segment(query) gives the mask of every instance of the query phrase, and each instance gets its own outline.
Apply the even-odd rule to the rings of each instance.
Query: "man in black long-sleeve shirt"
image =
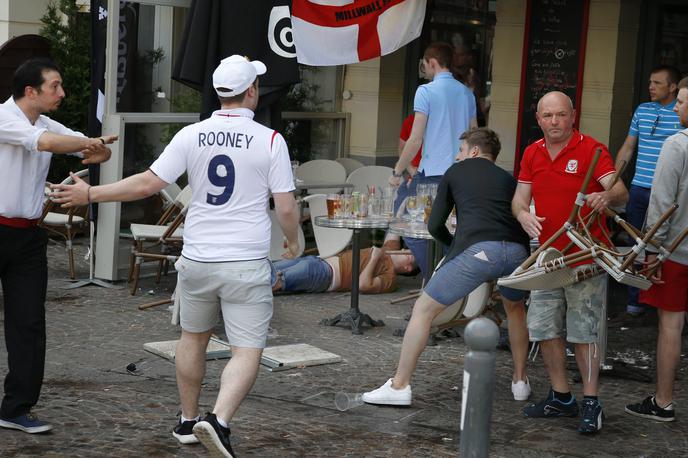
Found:
[[[494,163],[501,147],[496,133],[485,127],[465,132],[461,137],[463,141],[456,163],[449,168],[441,180],[427,229],[435,238],[451,248],[414,306],[413,312],[405,333],[398,367],[395,376],[378,389],[362,394],[366,403],[390,405],[410,405],[412,398],[410,380],[418,359],[426,344],[433,319],[447,307],[466,296],[481,284],[509,274],[527,258],[529,238],[511,212],[511,202],[516,185],[515,178]],[[524,291],[500,287],[508,319],[510,340],[514,365],[512,392],[516,400],[527,400],[531,391],[526,374],[528,335],[525,318],[524,298],[528,294]],[[455,206],[457,215],[457,229],[453,238],[444,223]]]

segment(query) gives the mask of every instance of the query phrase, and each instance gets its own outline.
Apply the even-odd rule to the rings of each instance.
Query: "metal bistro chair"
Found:
[[[139,238],[135,240],[135,248],[132,253],[133,265],[130,274],[131,289],[130,290],[131,295],[135,295],[140,277],[140,272],[141,264],[147,260],[157,261],[159,264],[156,279],[156,283],[160,279],[163,263],[175,262],[178,258],[178,254],[170,254],[170,249],[176,249],[177,253],[181,251],[183,232],[182,225],[189,205],[185,205],[176,215],[168,225],[159,226],[153,225],[137,225],[137,228],[132,228],[132,233],[136,232]],[[155,233],[159,233],[157,242],[151,245],[144,246],[143,241],[150,240],[155,236]]]
[[[356,169],[347,177],[346,182],[354,185],[354,191],[362,192],[368,192],[370,186],[374,186],[381,189],[387,186],[389,178],[392,175],[393,169],[389,167],[372,165],[374,166],[366,166]]]
[[[345,157],[335,159],[335,161],[341,164],[345,168],[347,176],[348,176],[355,170],[359,168],[364,167],[363,163],[357,160],[351,158]]]
[[[65,239],[66,248],[68,253],[69,271],[69,279],[75,279],[76,277],[73,244],[74,237],[80,233],[87,233],[88,227],[88,206],[80,207],[72,207],[65,213],[53,211],[59,208],[50,199],[46,199],[44,208],[38,224],[51,233],[58,235]],[[78,171],[75,175],[88,182],[88,169]],[[63,180],[60,184],[74,184],[74,180],[70,176]],[[46,183],[46,195],[50,193],[49,183]]]
[[[333,256],[341,252],[348,246],[352,239],[353,231],[349,229],[329,228],[318,226],[312,223],[313,232],[319,257],[324,258]],[[311,221],[314,221],[315,217],[327,215],[326,198],[325,194],[314,194],[304,198],[303,201],[309,204]]]
[[[130,282],[135,280],[131,295],[135,294],[140,272],[140,264],[145,261],[142,256],[137,257],[135,253],[141,253],[148,252],[154,246],[160,246],[160,254],[166,255],[169,248],[166,242],[169,241],[164,236],[170,225],[189,203],[191,199],[192,193],[190,186],[187,186],[180,191],[171,203],[167,207],[155,225],[132,223],[130,226],[133,242],[132,250],[130,259],[129,280]],[[169,261],[165,259],[153,259],[159,262],[158,270],[156,277],[156,282],[159,281],[163,270],[169,265]],[[182,235],[182,228],[178,227],[177,232],[172,234],[172,237],[181,239]],[[171,244],[176,246],[177,242],[173,240]],[[149,248],[145,244],[150,244]],[[166,200],[164,196],[162,200]]]
[[[294,172],[297,179],[301,180],[305,183],[344,183],[346,179],[346,169],[340,164],[332,160],[325,160],[319,159],[306,162],[300,165]],[[341,188],[328,188],[326,189],[319,189],[315,192],[308,191],[309,194],[316,193],[336,193],[341,191]]]

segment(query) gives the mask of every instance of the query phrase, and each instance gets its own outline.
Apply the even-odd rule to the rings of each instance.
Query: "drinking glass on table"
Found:
[[[326,197],[327,211],[327,215],[329,219],[333,219],[337,217],[339,213],[339,209],[340,197],[338,194],[331,194]]]
[[[417,195],[411,195],[407,197],[406,208],[412,222],[417,220],[420,212],[422,210],[420,207]]]

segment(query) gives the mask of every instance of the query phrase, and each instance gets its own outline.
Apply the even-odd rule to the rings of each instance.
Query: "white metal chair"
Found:
[[[271,222],[271,233],[270,252],[269,256],[271,261],[275,261],[283,259],[282,256],[287,249],[284,247],[285,237],[277,219],[275,210],[271,210],[269,211]],[[302,256],[305,246],[305,239],[303,231],[300,224],[298,228],[299,252],[297,256]]]
[[[56,205],[50,199],[46,199],[44,208],[38,224],[43,227],[49,232],[60,236],[64,238],[68,254],[69,268],[69,276],[72,280],[76,278],[73,244],[73,240],[76,235],[81,232],[86,234],[88,226],[88,206],[84,207],[72,207],[66,213],[56,212]],[[88,169],[78,171],[75,175],[88,182]],[[60,184],[75,184],[71,176],[63,180]],[[50,188],[46,185],[46,195],[50,193]]]
[[[484,282],[466,296],[460,299],[450,306],[445,308],[431,323],[431,334],[463,324],[478,316],[482,315],[489,303],[493,290],[494,283],[490,282]]]
[[[375,186],[383,189],[388,183],[389,177],[392,175],[393,169],[385,166],[375,166],[366,166],[356,169],[347,177],[346,182],[354,185],[354,191],[363,192],[368,192],[368,186]]]
[[[338,158],[334,160],[341,164],[345,169],[348,177],[353,171],[357,169],[366,166],[362,162],[348,157],[344,157],[342,158]]]
[[[179,194],[183,190],[175,183],[171,183],[166,187],[159,192],[159,194],[163,203],[163,208],[166,209],[173,203]]]
[[[130,228],[133,240],[133,245],[130,260],[129,280],[134,282],[134,286],[131,291],[131,295],[135,294],[135,287],[137,286],[140,267],[140,263],[144,262],[144,257],[135,255],[147,251],[144,243],[160,244],[161,254],[166,254],[167,247],[165,243],[160,242],[165,240],[164,236],[177,215],[189,204],[192,194],[192,189],[188,185],[178,193],[159,219],[155,225],[147,224],[131,223]],[[170,264],[166,261],[161,259],[154,259],[160,263],[156,277],[156,281],[159,281],[160,275],[164,266]],[[177,239],[181,239],[183,235],[183,228],[179,227],[169,236]]]
[[[344,250],[350,243],[353,235],[353,231],[349,229],[329,228],[318,226],[313,224],[313,231],[315,240],[319,255],[322,258],[333,256]],[[304,198],[303,201],[308,203],[310,210],[311,221],[314,221],[315,217],[327,215],[326,198],[325,194],[314,194]]]
[[[295,171],[296,178],[306,183],[344,183],[347,177],[346,170],[342,165],[335,161],[318,159],[306,162],[297,167]],[[312,192],[308,191],[309,194],[318,193],[336,193],[341,191],[341,188],[327,188],[325,189],[319,189]]]
[[[156,282],[159,281],[163,266],[171,262],[175,262],[181,250],[183,233],[182,225],[188,208],[188,204],[181,208],[168,225],[137,225],[138,227],[132,229],[132,234],[135,234],[134,247],[132,251],[132,263],[130,273],[131,288],[130,291],[131,295],[135,295],[139,281],[141,264],[147,260],[157,261],[159,264],[156,278]],[[156,243],[149,245],[144,245],[144,241],[150,241],[157,235]],[[177,254],[169,254],[173,246]]]

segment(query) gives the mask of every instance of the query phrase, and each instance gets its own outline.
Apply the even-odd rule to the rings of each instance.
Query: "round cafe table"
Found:
[[[361,313],[359,309],[359,286],[360,264],[360,235],[363,230],[380,229],[386,229],[390,223],[391,218],[381,217],[351,218],[337,218],[331,219],[326,216],[319,216],[314,219],[314,224],[319,226],[331,228],[344,228],[353,230],[352,241],[352,271],[351,302],[350,309],[330,319],[323,320],[322,324],[329,326],[334,326],[341,322],[351,326],[352,334],[362,334],[362,326],[366,324],[372,327],[384,326],[383,321],[373,319],[367,314]]]

